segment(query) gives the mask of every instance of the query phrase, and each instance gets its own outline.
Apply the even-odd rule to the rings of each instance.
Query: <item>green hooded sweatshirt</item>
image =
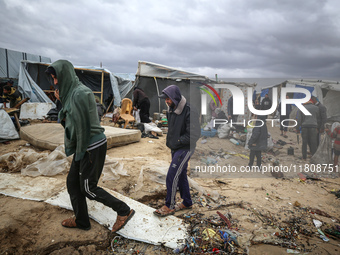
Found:
[[[89,145],[105,138],[104,129],[100,125],[95,99],[92,91],[87,87],[81,83],[76,75],[73,65],[68,60],[58,60],[50,65],[55,70],[58,81],[59,95],[62,106],[58,116],[65,129],[64,140],[65,148],[65,152],[67,156],[71,155],[75,153],[75,160],[78,161],[83,158]]]

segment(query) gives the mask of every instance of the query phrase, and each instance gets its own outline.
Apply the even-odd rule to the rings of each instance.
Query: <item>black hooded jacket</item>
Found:
[[[267,128],[266,123],[263,123],[259,120],[256,121],[256,125],[253,129],[251,137],[248,142],[248,146],[250,150],[259,151],[265,151],[267,148],[268,131]]]
[[[167,135],[166,144],[172,151],[183,149],[194,150],[196,146],[196,143],[200,136],[200,127],[198,115],[196,111],[190,107],[190,106],[186,101],[185,97],[181,95],[179,88],[175,85],[170,85],[161,92],[166,95],[171,99],[175,106],[176,107],[169,107],[167,112],[168,126],[168,131]]]

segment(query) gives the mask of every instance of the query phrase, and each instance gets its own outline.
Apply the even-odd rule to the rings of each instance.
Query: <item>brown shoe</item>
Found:
[[[170,216],[168,215],[173,215],[175,213],[175,209],[171,209],[169,208],[165,205],[159,209],[157,209],[157,210],[153,212],[156,216],[163,217]]]
[[[176,204],[174,210],[175,208],[175,212],[183,210],[187,210],[192,209],[192,206],[187,207],[182,203],[178,203],[180,204]]]
[[[91,226],[87,227],[88,228],[79,227],[77,226],[76,221],[76,217],[74,216],[72,217],[71,217],[62,221],[61,225],[64,227],[69,228],[78,228],[84,230],[90,230],[91,228]]]
[[[116,222],[114,224],[112,228],[112,232],[116,232],[118,231],[125,226],[128,221],[132,218],[135,213],[136,212],[132,209],[131,209],[128,215],[124,216],[117,216]]]

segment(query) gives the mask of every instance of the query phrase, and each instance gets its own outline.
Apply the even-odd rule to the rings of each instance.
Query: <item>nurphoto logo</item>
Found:
[[[295,105],[303,114],[308,115],[312,114],[302,105],[311,99],[311,94],[309,90],[302,88],[289,88],[285,87],[281,89],[281,112],[284,116],[286,113],[286,105],[289,104]],[[244,115],[245,109],[245,100],[244,95],[241,89],[234,85],[228,84],[216,84],[214,88],[223,89],[229,89],[234,99],[233,102],[233,110],[235,115]],[[247,88],[248,102],[248,108],[250,112],[256,115],[263,116],[269,115],[273,113],[276,109],[278,105],[277,88],[273,88],[273,103],[270,109],[266,110],[259,110],[254,108],[252,100],[253,89],[249,87]],[[201,111],[203,115],[207,115],[207,94],[211,96],[216,105],[216,101],[213,95],[206,89],[200,88],[202,90],[206,92],[206,94],[201,94]],[[232,120],[229,121],[225,119],[215,119],[213,124],[228,124],[226,123],[234,124],[243,124],[245,127],[245,120],[241,123],[232,123]],[[282,125],[286,127],[295,127],[297,124],[296,120],[292,119],[287,119],[283,121]],[[306,96],[303,98],[294,99],[286,98],[287,93],[302,93]],[[212,90],[222,105],[222,102],[216,90],[212,87],[210,85],[204,84],[207,87]],[[279,121],[280,120],[270,119],[272,120],[267,119],[266,121],[271,121],[273,126],[275,121]],[[290,121],[294,122],[294,125],[285,125],[286,121],[288,124]],[[252,120],[249,120],[247,125],[251,125]],[[262,121],[261,126],[265,123],[261,120]]]

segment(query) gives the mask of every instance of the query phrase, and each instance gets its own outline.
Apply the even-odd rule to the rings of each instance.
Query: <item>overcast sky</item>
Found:
[[[54,61],[61,59],[68,59],[75,65],[88,66],[99,66],[101,61],[104,67],[115,73],[136,73],[138,60],[148,61],[197,73],[213,78],[217,73],[219,77],[242,78],[292,77],[297,78],[320,78],[339,77],[340,59],[340,0],[334,0],[203,0],[199,1],[185,0],[162,1],[156,0],[53,0],[0,0],[1,25],[0,30],[0,47],[49,57]]]

